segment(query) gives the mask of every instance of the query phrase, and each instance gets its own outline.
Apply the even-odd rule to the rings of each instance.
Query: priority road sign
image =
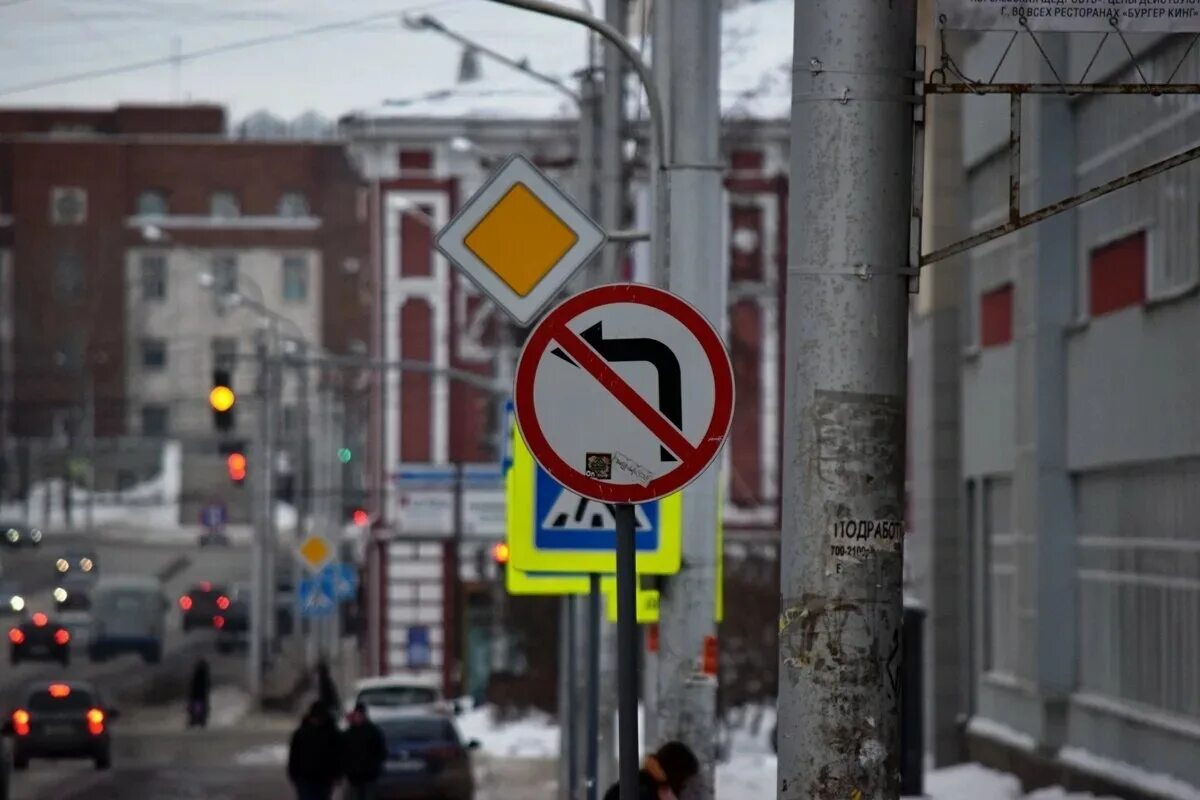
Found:
[[[616,527],[612,511],[606,504],[582,497],[564,488],[534,461],[519,432],[514,430],[512,436],[512,464],[507,477],[507,539],[510,549],[509,563],[518,570],[534,573],[616,573]],[[678,494],[637,506],[635,538],[637,571],[642,574],[670,575],[679,572],[681,556],[682,520],[682,498]]]
[[[573,203],[571,199],[528,160],[516,154],[508,159],[435,237],[435,246],[520,325],[527,326],[573,275],[602,246],[606,238],[605,232]]]
[[[667,496],[683,488],[711,463],[724,443],[732,417],[734,394],[732,365],[719,334],[701,313],[678,296],[654,287],[635,284],[614,284],[594,288],[570,297],[547,314],[531,332],[518,359],[514,390],[515,417],[532,455],[551,477],[578,495],[606,503],[642,503]]]
[[[329,543],[322,537],[315,535],[309,535],[298,545],[297,554],[310,570],[315,572],[325,565],[333,557],[333,550]]]

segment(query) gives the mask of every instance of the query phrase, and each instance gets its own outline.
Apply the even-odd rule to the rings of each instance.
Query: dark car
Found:
[[[219,652],[227,653],[246,644],[248,635],[251,598],[251,591],[249,585],[235,585],[231,590],[229,607],[218,614],[219,621],[214,620],[214,624],[217,629],[216,647]]]
[[[212,628],[219,624],[215,621],[230,607],[231,600],[224,588],[206,581],[198,584],[180,597],[178,602],[183,614],[183,628],[185,632],[195,628]]]
[[[383,732],[386,741],[387,757],[377,791],[378,800],[415,800],[419,798],[436,797],[448,800],[473,800],[474,790],[469,751],[480,746],[474,740],[464,745],[452,720],[445,715],[398,712],[394,714],[377,714],[373,719]]]
[[[14,665],[26,660],[57,660],[64,666],[68,666],[70,659],[70,633],[67,627],[52,621],[44,612],[35,612],[28,620],[8,630],[11,647],[10,660]]]
[[[28,546],[39,547],[42,541],[43,533],[39,528],[21,523],[0,521],[0,532],[4,543],[11,547]]]
[[[12,756],[13,767],[18,770],[26,769],[31,758],[77,758],[93,760],[97,769],[108,769],[111,764],[111,744],[108,723],[119,716],[118,710],[105,706],[91,684],[79,680],[33,684],[28,688],[23,705],[13,710],[4,726],[5,733],[13,737]]]

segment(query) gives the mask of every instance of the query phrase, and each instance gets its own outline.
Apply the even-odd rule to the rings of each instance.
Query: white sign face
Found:
[[[392,517],[401,535],[448,537],[453,536],[454,508],[453,490],[446,488],[425,488],[413,489],[401,488],[394,491],[397,507]],[[463,492],[463,536],[471,538],[503,539],[506,529],[506,501],[504,488],[465,488]]]
[[[721,449],[732,415],[733,393],[732,367],[719,336],[704,317],[681,299],[660,289],[630,284],[615,284],[586,291],[565,301],[544,318],[527,340],[518,364],[514,398],[517,422],[533,456],[554,479],[580,496],[604,502],[640,503],[671,494],[699,475]]]
[[[603,245],[607,235],[560,189],[524,157],[512,155],[435,237],[435,246],[520,325],[528,325],[580,267]]]
[[[938,0],[938,11],[947,29],[1020,31],[1025,28],[1036,31],[1110,32],[1116,30],[1135,32],[1200,32],[1200,0]]]

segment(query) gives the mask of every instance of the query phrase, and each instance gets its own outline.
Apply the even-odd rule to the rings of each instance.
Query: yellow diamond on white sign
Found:
[[[521,325],[528,325],[573,275],[605,243],[605,232],[573,203],[571,199],[527,159],[516,155],[511,156],[438,234],[434,245],[485,293]]]
[[[324,538],[314,535],[310,535],[301,542],[297,551],[302,560],[314,571],[325,565],[331,559],[333,552],[329,544]]]

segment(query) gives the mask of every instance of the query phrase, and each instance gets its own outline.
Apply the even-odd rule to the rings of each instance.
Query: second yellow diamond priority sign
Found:
[[[512,155],[436,236],[434,245],[521,326],[528,325],[571,277],[604,243],[607,235],[565,193],[523,156]]]

